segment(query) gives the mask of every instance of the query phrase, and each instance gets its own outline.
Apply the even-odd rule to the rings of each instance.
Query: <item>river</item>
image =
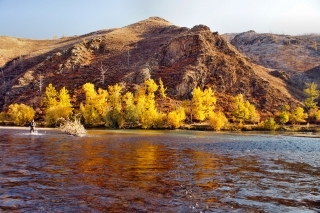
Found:
[[[299,137],[292,135],[259,133],[225,133],[190,131],[109,130],[91,130],[83,137],[68,136],[55,130],[40,129],[37,135],[29,135],[28,129],[0,128],[0,212],[296,212],[320,212],[320,139],[316,137]]]

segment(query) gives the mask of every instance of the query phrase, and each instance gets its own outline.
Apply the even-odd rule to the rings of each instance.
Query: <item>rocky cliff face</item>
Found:
[[[305,82],[316,81],[316,83],[320,84],[319,78],[320,74],[311,71],[316,67],[320,67],[320,35],[315,34],[311,35],[298,36],[280,35],[268,33],[257,33],[253,31],[250,31],[236,35],[226,35],[226,37],[230,39],[231,43],[242,53],[248,57],[253,62],[274,70],[278,70],[278,74],[282,72],[290,78],[286,79],[291,83],[303,88]],[[309,75],[305,74],[309,71],[310,69]]]
[[[196,26],[191,29],[176,26],[165,20],[155,17],[118,29],[103,30],[81,36],[57,39],[46,43],[45,49],[32,49],[32,53],[21,56],[12,54],[11,58],[7,58],[2,68],[2,83],[0,89],[0,108],[5,109],[10,103],[26,103],[39,109],[45,86],[51,83],[58,89],[65,85],[70,90],[74,104],[78,105],[83,99],[80,87],[87,82],[92,82],[98,87],[106,88],[109,84],[124,83],[128,89],[133,90],[146,79],[151,78],[157,80],[161,77],[171,98],[180,99],[187,99],[191,97],[193,89],[198,86],[202,88],[212,87],[219,98],[220,107],[228,109],[231,97],[241,93],[261,110],[271,112],[284,103],[297,104],[297,97],[292,95],[295,90],[286,84],[285,80],[272,76],[267,69],[256,65],[241,53],[227,40],[216,32],[211,32],[208,27],[201,25]]]

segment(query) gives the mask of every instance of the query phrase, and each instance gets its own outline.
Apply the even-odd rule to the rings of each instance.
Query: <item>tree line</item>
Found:
[[[107,89],[97,88],[91,83],[85,83],[82,87],[85,97],[85,101],[81,103],[79,109],[74,109],[70,98],[69,91],[64,87],[57,91],[51,83],[46,87],[42,103],[45,110],[44,120],[46,126],[57,126],[64,120],[72,119],[76,114],[80,115],[82,123],[87,127],[98,127],[105,126],[111,128],[141,128],[145,129],[170,128],[180,128],[185,125],[187,119],[191,122],[205,122],[214,130],[241,128],[246,124],[250,124],[257,129],[273,130],[288,123],[294,124],[298,124],[306,122],[315,123],[320,121],[320,112],[317,101],[319,97],[319,92],[315,83],[307,83],[304,92],[307,97],[304,102],[304,107],[301,106],[291,109],[289,105],[285,105],[270,117],[261,121],[259,112],[254,105],[244,98],[242,94],[235,96],[232,101],[233,106],[232,117],[227,118],[224,112],[216,109],[217,99],[212,89],[208,88],[203,90],[198,87],[194,89],[191,100],[186,100],[170,106],[167,110],[161,105],[167,98],[166,89],[160,78],[157,83],[152,79],[148,79],[133,93],[129,91],[125,92],[125,87],[120,84],[110,85]],[[31,107],[24,104],[19,104],[15,103],[10,105],[7,112],[0,112],[0,122],[7,120],[12,121],[15,125],[24,126],[35,117],[35,110]],[[160,102],[160,107],[156,104]]]

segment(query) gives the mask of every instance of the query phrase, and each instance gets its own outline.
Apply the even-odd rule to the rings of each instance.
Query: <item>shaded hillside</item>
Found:
[[[70,92],[76,107],[84,98],[81,91],[81,86],[87,82],[92,82],[98,87],[105,88],[109,85],[117,83],[125,84],[127,89],[134,90],[146,79],[151,78],[157,80],[161,77],[168,90],[168,94],[171,98],[180,99],[187,99],[191,97],[193,89],[198,86],[202,88],[210,87],[214,89],[219,98],[220,107],[230,111],[231,97],[241,93],[261,110],[265,112],[273,112],[281,105],[285,103],[293,104],[297,103],[297,98],[295,88],[288,86],[285,80],[272,76],[266,68],[253,64],[222,36],[203,25],[196,26],[191,29],[176,26],[165,20],[157,17],[153,17],[148,19],[122,28],[98,31],[85,35],[46,41],[39,41],[39,50],[35,47],[22,51],[31,53],[21,57],[16,53],[4,60],[4,64],[2,68],[3,74],[1,88],[0,105],[4,110],[10,103],[26,103],[36,108],[40,108],[40,101],[46,86],[51,82],[58,89],[65,85]],[[21,48],[17,45],[12,45],[12,48],[8,47],[5,51]],[[47,42],[41,46],[40,42]]]
[[[259,64],[265,67],[277,70],[283,71],[288,75],[290,82],[296,84],[300,87],[303,87],[304,82],[312,80],[308,78],[305,74],[300,74],[319,66],[320,66],[320,35],[313,34],[311,35],[297,36],[279,35],[267,33],[260,34],[253,31],[249,31],[237,35],[233,37],[233,35],[226,37],[231,39],[231,43],[241,52],[251,59],[255,63]],[[320,84],[320,81],[315,82]]]

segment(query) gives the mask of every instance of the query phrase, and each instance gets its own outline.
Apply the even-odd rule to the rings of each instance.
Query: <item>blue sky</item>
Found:
[[[159,16],[179,26],[192,27],[198,24],[204,24],[210,27],[211,31],[217,31],[220,33],[236,33],[250,30],[254,30],[261,33],[265,32],[280,33],[295,35],[309,33],[320,33],[320,0],[51,0],[0,0],[0,35],[38,39],[49,39],[56,35],[57,37],[79,35],[102,29],[121,27],[146,19],[152,16]]]

